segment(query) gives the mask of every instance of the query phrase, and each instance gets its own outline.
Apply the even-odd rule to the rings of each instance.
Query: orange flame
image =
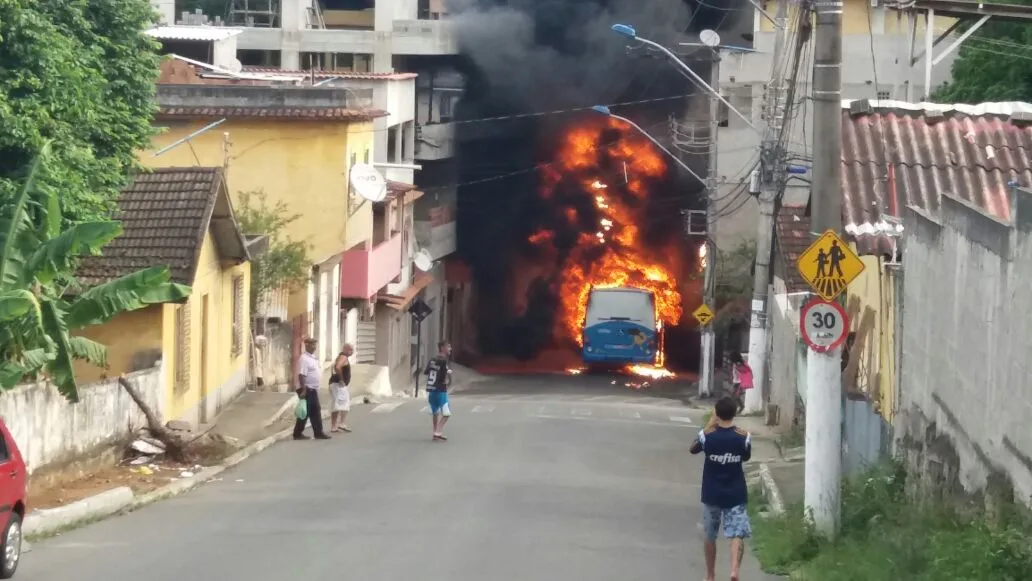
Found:
[[[657,318],[662,326],[677,324],[682,314],[681,296],[671,263],[663,253],[650,251],[642,239],[642,230],[647,229],[645,209],[651,184],[664,176],[666,165],[659,153],[646,138],[616,119],[606,118],[571,127],[563,137],[555,163],[542,176],[541,197],[563,203],[556,196],[558,186],[566,179],[578,184],[581,194],[593,201],[599,226],[595,233],[583,232],[564,262],[559,280],[560,305],[557,320],[557,333],[581,345],[588,296],[592,287],[610,287],[629,286],[651,291],[655,300]],[[544,230],[532,235],[530,241],[538,245],[549,244],[554,240],[551,232]],[[573,224],[578,212],[570,201],[561,211]],[[647,370],[641,375],[666,376],[666,371],[650,371],[650,366],[637,366]],[[656,365],[662,366],[662,353]],[[610,135],[618,136],[617,140],[609,140]]]

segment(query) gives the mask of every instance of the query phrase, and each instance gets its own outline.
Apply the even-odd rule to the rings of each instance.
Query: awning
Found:
[[[430,273],[421,272],[416,275],[408,288],[400,294],[378,293],[377,300],[398,311],[405,311],[420,292],[428,286],[433,281],[433,277]]]

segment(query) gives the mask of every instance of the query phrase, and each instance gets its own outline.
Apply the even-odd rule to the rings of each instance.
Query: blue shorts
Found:
[[[439,414],[446,417],[450,417],[451,415],[447,391],[432,391],[434,390],[428,392],[428,402],[431,414],[435,416]]]
[[[723,508],[704,504],[702,512],[702,527],[706,540],[715,542],[722,524],[725,537],[729,539],[736,538],[749,538],[751,534],[751,524],[745,503],[731,508]]]

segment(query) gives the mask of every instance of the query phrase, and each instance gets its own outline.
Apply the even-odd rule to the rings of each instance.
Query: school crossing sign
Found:
[[[849,283],[856,279],[864,270],[864,264],[843,239],[838,236],[834,231],[829,229],[820,236],[798,259],[797,268],[800,275],[820,297],[827,301],[832,301],[846,289]]]

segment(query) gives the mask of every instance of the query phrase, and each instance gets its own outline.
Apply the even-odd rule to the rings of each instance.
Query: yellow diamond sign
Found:
[[[693,312],[693,315],[699,323],[700,325],[705,326],[713,319],[714,315],[711,309],[705,304],[703,304]]]
[[[797,262],[797,268],[800,275],[820,297],[827,301],[832,301],[842,293],[852,281],[856,279],[864,270],[864,264],[858,255],[850,248],[848,244],[831,229],[825,232],[805,251],[801,254]]]

